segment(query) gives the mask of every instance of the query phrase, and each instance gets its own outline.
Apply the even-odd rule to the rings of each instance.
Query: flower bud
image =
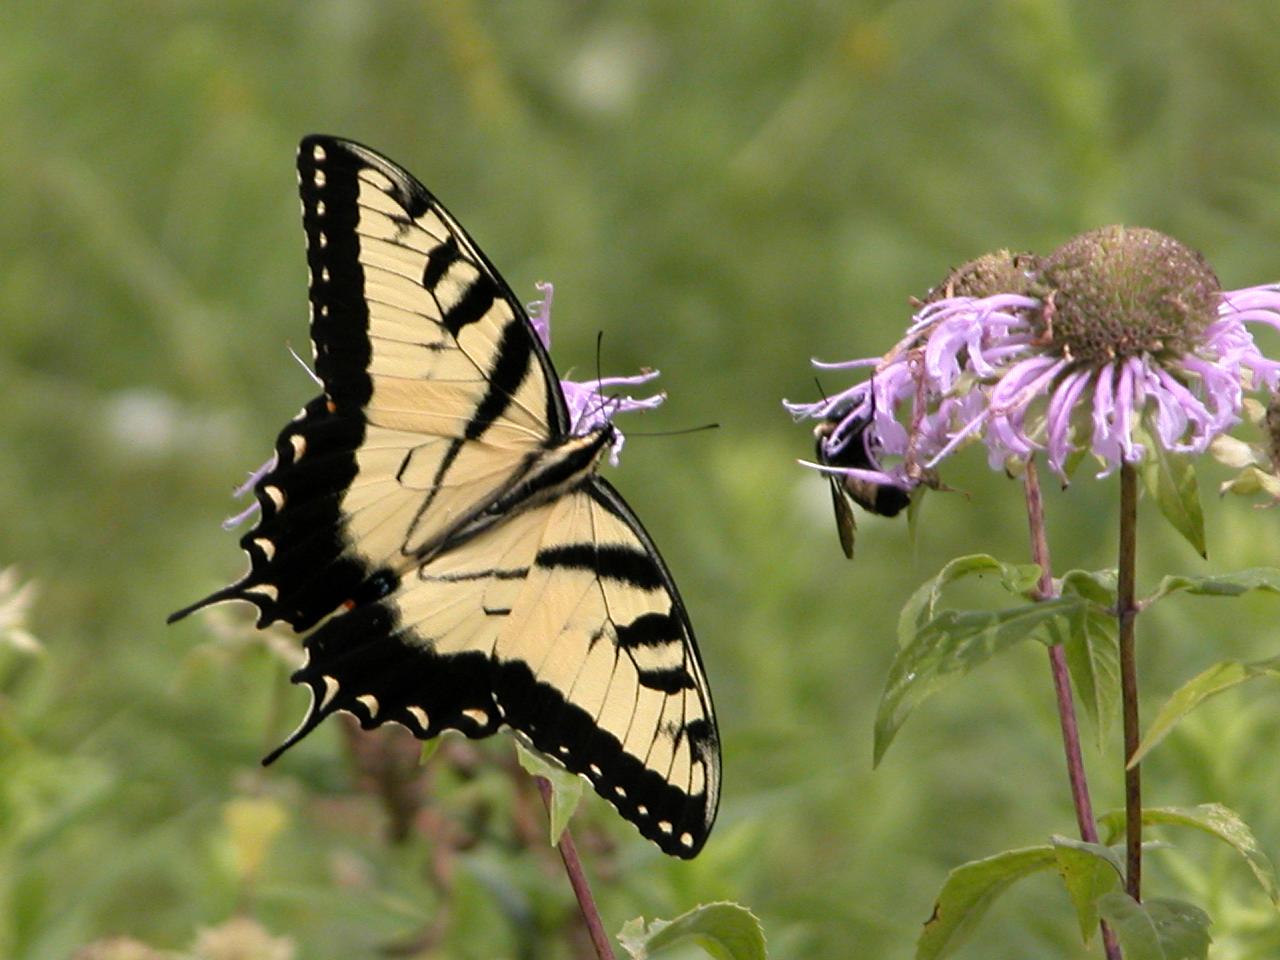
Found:
[[[1006,248],[984,255],[953,269],[942,282],[930,290],[923,302],[930,303],[952,297],[982,298],[999,294],[1019,294],[1027,292],[1039,263],[1039,258],[1028,252],[1013,253]]]

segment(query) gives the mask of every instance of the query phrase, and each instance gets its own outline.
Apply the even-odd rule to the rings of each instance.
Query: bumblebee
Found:
[[[856,503],[868,512],[887,517],[894,517],[910,504],[910,492],[896,485],[863,480],[842,474],[828,474],[839,540],[846,557],[853,558],[856,525],[852,503]],[[827,441],[844,417],[834,416],[825,420],[814,429],[817,462],[827,466],[853,468],[876,471],[882,470],[876,456],[874,437],[869,433],[875,413],[869,412],[844,428],[845,440],[839,451],[832,453],[826,449]]]

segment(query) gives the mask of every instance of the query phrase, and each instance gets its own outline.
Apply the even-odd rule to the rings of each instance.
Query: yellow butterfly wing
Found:
[[[574,436],[556,372],[522,308],[492,264],[438,201],[404,170],[365,146],[316,135],[301,142],[298,165],[310,276],[311,332],[316,372],[325,389],[279,434],[273,459],[253,486],[262,517],[242,540],[251,568],[241,580],[172,615],[171,622],[211,603],[239,599],[257,606],[260,626],[281,619],[301,631],[321,624],[306,638],[307,663],[293,678],[312,690],[313,704],[299,729],[265,761],[273,760],[335,710],[350,710],[367,727],[397,720],[425,739],[452,728],[475,738],[508,726],[542,752],[591,780],[597,791],[668,853],[688,857],[699,851],[716,816],[720,779],[719,741],[708,689],[687,615],[657,550],[623,500],[594,470],[613,436],[611,426]]]

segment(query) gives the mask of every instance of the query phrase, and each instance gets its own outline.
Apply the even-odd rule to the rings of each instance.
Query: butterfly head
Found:
[[[620,386],[628,386],[646,383],[659,375],[657,371],[646,371],[639,375],[631,377],[608,377],[590,381],[561,380],[561,385],[569,412],[572,437],[586,437],[606,428],[609,432],[610,462],[616,467],[625,438],[622,432],[612,421],[616,415],[640,410],[654,409],[665,400],[665,393],[659,393],[643,399],[609,392]]]

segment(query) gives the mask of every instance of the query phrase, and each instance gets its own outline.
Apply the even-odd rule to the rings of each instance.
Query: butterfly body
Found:
[[[311,331],[316,373],[325,390],[280,431],[273,460],[253,488],[262,517],[241,542],[251,561],[243,579],[172,615],[174,620],[211,603],[236,599],[256,605],[259,627],[278,620],[304,631],[307,659],[292,679],[312,691],[312,706],[299,728],[263,762],[271,762],[336,710],[350,711],[367,729],[394,720],[424,739],[451,729],[478,738],[508,727],[540,752],[589,779],[596,791],[667,853],[689,858],[699,851],[714,820],[719,796],[719,741],[709,692],[687,614],[666,566],[637,518],[597,468],[616,437],[612,424],[574,425],[549,356],[520,304],[490,262],[441,204],[404,170],[365,146],[315,135],[300,144],[298,167],[310,275]]]

